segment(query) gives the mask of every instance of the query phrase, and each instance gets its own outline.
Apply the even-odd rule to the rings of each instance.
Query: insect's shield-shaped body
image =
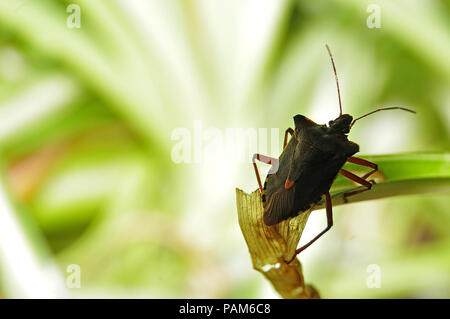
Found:
[[[296,255],[308,247],[322,235],[330,229],[333,224],[332,209],[332,201],[329,191],[334,180],[339,173],[364,187],[363,189],[346,192],[342,195],[345,202],[349,197],[371,189],[373,182],[366,179],[378,170],[378,165],[364,159],[352,156],[359,151],[359,147],[356,143],[349,141],[347,135],[356,121],[380,111],[401,109],[415,114],[415,111],[402,107],[384,107],[376,109],[353,120],[352,116],[348,114],[343,114],[339,85],[336,69],[330,49],[326,46],[331,59],[336,82],[339,104],[339,117],[325,125],[318,124],[302,115],[294,116],[295,130],[287,128],[285,138],[285,147],[278,160],[259,154],[254,155],[253,164],[260,189],[262,193],[264,212],[263,218],[266,225],[271,226],[307,210],[314,204],[319,202],[324,194],[327,218],[327,227],[309,242],[296,250],[295,254],[289,262],[293,260]],[[346,161],[373,169],[361,177],[342,168]],[[268,174],[263,188],[255,160],[261,161],[272,166]],[[287,133],[293,135],[287,145]]]
[[[334,180],[347,159],[359,151],[359,145],[348,140],[347,135],[350,130],[352,118],[349,114],[343,114],[327,125],[320,125],[302,115],[296,115],[294,119],[295,127],[294,134],[279,158],[278,169],[275,173],[269,172],[264,185],[263,203],[264,207],[264,221],[266,225],[273,225],[307,210],[315,203],[319,202],[322,196],[329,191]]]

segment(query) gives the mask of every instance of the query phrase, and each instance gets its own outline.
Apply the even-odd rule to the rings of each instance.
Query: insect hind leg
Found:
[[[359,165],[367,167],[374,169],[373,170],[364,175],[364,176],[361,178],[366,180],[369,176],[378,171],[378,166],[377,164],[364,159],[352,156],[347,159],[348,162]]]
[[[269,170],[269,174],[271,174],[275,173],[278,169],[278,159],[263,155],[256,153],[253,156],[252,160],[255,173],[261,193],[263,193],[263,187],[261,181],[260,175],[256,164],[256,160],[260,161],[267,164],[272,165],[271,169]]]
[[[288,264],[292,262],[296,257],[297,255],[308,247],[318,239],[324,234],[333,226],[332,205],[331,197],[328,191],[325,195],[326,199],[326,207],[327,223],[327,227],[310,241],[308,243],[301,247],[296,250],[292,258],[288,261],[287,262]]]
[[[348,202],[348,197],[351,196],[370,190],[372,186],[372,183],[366,180],[365,179],[364,177],[360,177],[346,170],[342,169],[341,168],[340,173],[341,174],[351,180],[367,188],[344,193],[343,198],[344,198],[344,202]]]

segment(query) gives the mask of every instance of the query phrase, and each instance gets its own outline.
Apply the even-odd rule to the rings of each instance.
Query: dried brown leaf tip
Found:
[[[239,225],[243,234],[248,247],[254,269],[262,273],[271,283],[275,289],[283,298],[294,299],[305,299],[320,298],[318,291],[311,285],[306,285],[305,282],[300,261],[296,259],[289,264],[284,261],[291,259],[294,253],[311,211],[305,212],[294,218],[291,218],[273,226],[266,226],[263,221],[263,210],[260,192],[257,190],[250,194],[246,193],[240,189],[236,189],[236,196]]]

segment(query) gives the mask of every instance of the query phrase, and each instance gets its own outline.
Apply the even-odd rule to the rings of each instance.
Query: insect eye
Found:
[[[328,122],[328,125],[331,126],[333,125],[334,121],[332,120]]]

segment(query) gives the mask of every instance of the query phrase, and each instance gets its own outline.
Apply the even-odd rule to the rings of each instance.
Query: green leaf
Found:
[[[372,156],[363,156],[363,158],[378,164],[378,168],[380,172],[379,177],[375,177],[376,184],[373,185],[371,190],[363,192],[354,196],[348,197],[348,203],[370,200],[394,196],[418,194],[437,192],[450,193],[450,153],[409,153],[407,154],[384,155]],[[336,180],[331,189],[333,205],[340,205],[345,204],[343,196],[344,193],[365,188],[362,186],[355,187],[355,183],[340,175]],[[371,170],[355,164],[349,164],[348,163],[343,168],[360,175]],[[313,208],[318,209],[326,207],[323,200]]]

